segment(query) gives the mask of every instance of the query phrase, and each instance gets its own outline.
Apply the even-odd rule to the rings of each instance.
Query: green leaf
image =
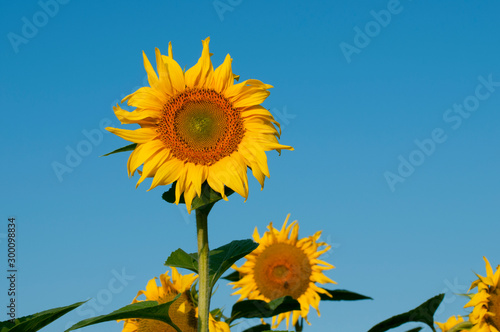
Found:
[[[214,191],[208,184],[207,182],[203,182],[201,190],[201,197],[196,196],[193,200],[191,206],[192,209],[207,209],[207,214],[216,202],[222,199],[222,197],[219,193]],[[176,198],[175,195],[176,182],[174,182],[169,190],[165,192],[162,196],[164,200],[170,203],[175,203]],[[229,196],[235,192],[231,189],[225,186],[225,195]],[[185,204],[184,196],[182,193],[179,202]]]
[[[174,204],[176,200],[175,191],[176,186],[176,182],[173,182],[171,186],[168,191],[164,192],[162,196],[162,199],[169,203],[170,203]],[[185,195],[181,194],[180,201],[181,204],[185,204],[184,196]]]
[[[132,143],[132,144],[125,146],[121,148],[115,150],[109,153],[103,155],[100,157],[108,156],[112,154],[129,151],[133,151],[136,148],[137,144],[138,143]]]
[[[416,308],[405,313],[394,316],[378,324],[371,328],[368,332],[383,332],[409,322],[421,322],[426,324],[431,327],[432,330],[435,331],[434,326],[434,321],[433,317],[438,307],[444,298],[444,294],[440,294],[428,300]]]
[[[418,332],[422,330],[422,327],[417,327],[412,329],[411,329],[405,332]]]
[[[266,324],[260,324],[262,325],[257,325],[250,328],[244,330],[243,332],[259,332],[270,331],[270,325]]]
[[[244,240],[236,240],[210,251],[209,266],[210,282],[211,288],[213,286],[226,270],[230,268],[235,262],[247,255],[257,248],[259,244],[249,239]]]
[[[320,296],[321,300],[326,301],[346,301],[365,300],[367,299],[374,300],[370,297],[366,296],[346,290],[332,290],[324,289],[332,296],[330,297],[325,294],[320,293]]]
[[[223,279],[234,282],[240,280],[240,276],[238,271],[235,271],[221,278]]]
[[[300,305],[298,301],[289,296],[286,296],[269,302],[270,303],[260,300],[248,300],[237,302],[233,306],[230,319],[228,320],[228,324],[233,321],[240,318],[266,318],[278,315],[278,314],[295,310],[300,310]]]
[[[183,249],[179,248],[170,254],[165,263],[165,265],[181,268],[187,269],[196,273],[198,273],[198,253],[187,254]]]
[[[152,319],[161,321],[170,325],[178,332],[182,332],[172,321],[169,316],[168,313],[170,306],[179,298],[181,294],[178,294],[172,301],[161,304],[155,301],[143,301],[128,305],[109,314],[83,320],[77,323],[65,331],[66,332],[78,329],[84,327],[104,322],[135,318],[136,319]]]
[[[228,244],[224,245],[209,252],[209,275],[210,287],[212,288],[225,271],[231,267],[235,262],[250,253],[258,247],[258,244],[249,239],[244,240],[235,240]],[[198,273],[198,254],[196,253],[187,254],[186,252],[179,248],[170,255],[165,263],[165,265],[187,269],[196,273]]]
[[[222,199],[221,193],[216,192],[209,186],[206,181],[202,186],[201,193],[201,197],[194,197],[192,204],[192,209],[196,209],[207,208],[208,210],[218,201]],[[233,190],[227,187],[224,187],[224,192],[226,196],[231,196],[234,192]]]
[[[55,308],[44,311],[31,315],[22,317],[15,320],[15,322],[7,321],[0,322],[0,327],[2,332],[34,332],[39,330],[71,311],[83,304],[85,301],[83,302],[79,302],[68,306]]]

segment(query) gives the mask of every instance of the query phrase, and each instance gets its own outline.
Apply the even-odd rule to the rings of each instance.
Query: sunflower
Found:
[[[232,60],[228,53],[222,64],[214,70],[210,59],[209,44],[210,39],[206,38],[203,42],[202,54],[196,65],[184,72],[173,58],[171,42],[166,56],[156,49],[156,61],[158,76],[143,51],[144,63],[150,87],[143,87],[121,100],[136,108],[133,112],[124,111],[120,106],[113,107],[115,114],[122,124],[139,124],[141,128],[134,130],[119,129],[108,127],[107,130],[127,140],[137,144],[128,161],[128,172],[130,177],[137,171],[141,174],[137,187],[145,178],[154,177],[149,191],[159,185],[166,185],[176,182],[175,192],[177,205],[183,193],[189,213],[193,198],[201,195],[201,186],[206,181],[211,188],[227,200],[224,190],[225,185],[244,197],[248,197],[247,167],[251,168],[253,174],[263,189],[265,177],[270,177],[265,151],[275,150],[281,153],[281,149],[293,150],[292,147],[279,144],[280,126],[269,111],[260,105],[267,97],[272,86],[255,79],[250,79],[234,85],[239,76],[233,74],[231,64]],[[142,165],[142,171],[137,170]]]
[[[446,332],[458,324],[464,322],[464,318],[459,315],[457,317],[453,316],[449,317],[447,321],[444,323],[435,322],[435,323],[441,330],[441,332]]]
[[[140,290],[131,303],[142,302],[136,299],[141,295],[145,295],[147,301],[156,301],[160,304],[168,302],[180,293],[182,295],[169,307],[169,315],[172,321],[184,332],[197,332],[197,319],[198,313],[191,297],[190,288],[198,276],[194,274],[184,275],[179,274],[176,269],[172,266],[172,278],[168,275],[168,271],[160,276],[161,287],[157,287],[156,278],[151,279],[148,283],[145,291]],[[161,321],[146,319],[126,319],[122,332],[176,332],[173,327]],[[216,321],[210,314],[209,321],[209,332],[230,332],[229,327],[226,322]]]
[[[469,319],[473,325],[471,332],[498,332],[500,329],[500,286],[499,288],[500,270],[498,265],[495,272],[494,272],[488,260],[484,257],[486,265],[486,277],[478,275],[478,279],[471,284],[470,290],[477,287],[478,291],[464,307],[474,307],[472,312],[469,316]]]
[[[240,296],[239,301],[245,298],[269,301],[285,296],[291,296],[299,302],[301,309],[273,317],[272,327],[276,328],[285,318],[288,329],[290,316],[292,316],[292,324],[295,325],[300,316],[307,320],[310,304],[320,316],[319,307],[320,293],[332,296],[325,290],[315,285],[316,282],[323,284],[336,283],[324,275],[322,271],[334,268],[334,266],[317,258],[332,247],[323,242],[318,242],[321,232],[317,232],[312,236],[298,240],[299,227],[296,220],[287,226],[290,215],[288,213],[281,230],[274,229],[272,221],[261,238],[256,228],[253,235],[254,241],[260,244],[253,252],[246,256],[246,262],[240,267],[232,266],[239,273],[241,280],[231,283],[234,288],[241,288],[232,294]]]

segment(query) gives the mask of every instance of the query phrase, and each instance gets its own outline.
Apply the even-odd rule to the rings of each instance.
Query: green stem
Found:
[[[197,209],[196,212],[197,232],[198,252],[199,291],[198,300],[198,332],[209,332],[209,319],[210,297],[209,274],[209,256],[208,233],[208,227],[207,223],[208,217],[208,211],[204,209]]]

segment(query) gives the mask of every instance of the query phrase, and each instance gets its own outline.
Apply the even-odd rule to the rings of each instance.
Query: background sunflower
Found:
[[[233,288],[240,288],[232,295],[240,295],[240,300],[244,298],[269,301],[286,296],[291,296],[301,304],[301,310],[281,314],[273,318],[273,327],[277,327],[281,321],[286,320],[286,326],[289,327],[290,317],[294,326],[300,317],[306,319],[311,305],[320,315],[319,308],[320,294],[330,294],[315,284],[336,283],[324,275],[323,271],[335,268],[318,258],[332,247],[323,242],[318,242],[321,232],[317,232],[313,235],[302,239],[298,238],[299,227],[297,220],[287,225],[290,214],[286,218],[280,231],[275,229],[271,222],[266,232],[260,237],[256,227],[252,238],[260,245],[250,254],[245,256],[246,260],[242,267],[232,266],[240,275],[240,280],[232,283]]]
[[[146,286],[146,290],[142,290],[138,292],[132,303],[143,301],[138,299],[141,295],[145,296],[144,300],[149,301],[156,301],[160,304],[168,302],[175,298],[178,294],[182,294],[171,306],[169,310],[169,315],[173,322],[182,332],[197,332],[197,309],[191,296],[191,287],[198,276],[194,274],[182,275],[178,272],[176,268],[172,267],[172,277],[169,276],[168,271],[160,276],[160,286],[157,285],[156,278],[151,279]],[[124,327],[122,332],[175,332],[174,328],[166,323],[155,320],[143,319],[129,319],[124,321]],[[226,323],[217,321],[210,315],[209,332],[230,332],[229,327]]]
[[[473,312],[469,315],[469,319],[474,325],[471,330],[473,332],[498,332],[500,329],[500,290],[499,286],[500,274],[500,266],[497,266],[495,272],[493,270],[489,262],[485,256],[486,270],[487,275],[484,277],[477,275],[479,279],[472,283],[470,289],[477,288],[477,292],[465,306],[465,308],[469,307],[473,307]]]

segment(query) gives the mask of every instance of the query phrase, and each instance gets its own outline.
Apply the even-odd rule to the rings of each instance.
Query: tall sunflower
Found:
[[[499,285],[500,275],[500,266],[497,266],[495,273],[486,257],[483,257],[486,264],[486,277],[481,276],[476,274],[478,279],[471,284],[470,290],[477,287],[478,291],[464,307],[474,307],[472,312],[469,316],[469,319],[473,325],[471,332],[499,332],[500,328],[500,289]]]
[[[287,226],[290,215],[288,213],[281,230],[275,229],[271,222],[266,231],[261,238],[256,227],[252,238],[260,245],[253,252],[246,256],[246,262],[240,267],[232,266],[240,275],[241,280],[231,283],[234,288],[241,288],[232,294],[240,296],[239,301],[245,298],[269,301],[285,296],[291,296],[299,302],[301,309],[296,311],[281,314],[272,318],[272,327],[276,328],[284,319],[288,328],[291,315],[294,326],[300,317],[307,319],[310,305],[315,308],[319,316],[320,293],[330,296],[329,292],[315,285],[316,281],[321,284],[336,283],[324,275],[322,271],[334,268],[334,266],[317,258],[332,247],[323,242],[318,242],[321,232],[317,231],[314,235],[298,240],[299,227],[296,220]]]
[[[168,302],[180,293],[182,295],[169,307],[169,315],[172,321],[184,332],[197,332],[197,319],[198,313],[190,294],[190,288],[198,276],[194,274],[184,275],[179,274],[176,269],[172,266],[172,277],[168,276],[168,271],[164,274],[160,275],[161,286],[157,286],[156,278],[151,279],[148,283],[145,291],[140,290],[131,303],[142,302],[136,299],[141,295],[145,295],[147,301],[156,301],[160,304]],[[122,332],[175,332],[175,329],[169,325],[161,321],[145,319],[126,319]],[[228,324],[224,322],[216,321],[210,314],[209,321],[209,332],[230,332]]]
[[[449,317],[447,321],[444,323],[435,322],[435,323],[441,330],[441,332],[446,332],[448,331],[458,324],[464,322],[464,318],[459,315],[457,317],[453,316]]]
[[[143,87],[121,100],[136,108],[133,112],[125,111],[117,105],[114,109],[115,114],[122,124],[140,124],[140,129],[128,130],[108,127],[107,130],[127,140],[138,144],[128,159],[128,172],[130,177],[137,171],[141,174],[137,187],[145,178],[154,177],[150,189],[160,185],[166,185],[176,182],[176,201],[178,205],[182,192],[189,212],[193,198],[201,195],[201,186],[206,180],[210,187],[225,199],[224,186],[228,186],[243,197],[248,198],[247,166],[263,187],[265,177],[270,177],[265,151],[286,149],[293,151],[292,147],[279,144],[280,128],[270,112],[260,105],[268,97],[271,86],[253,78],[234,85],[239,76],[233,74],[231,64],[232,60],[228,53],[222,64],[214,70],[210,59],[209,44],[210,39],[206,38],[203,42],[202,54],[196,65],[184,72],[173,58],[171,42],[166,56],[156,49],[156,64],[158,76],[143,51],[144,63],[150,87]],[[137,170],[143,165],[142,171]]]

